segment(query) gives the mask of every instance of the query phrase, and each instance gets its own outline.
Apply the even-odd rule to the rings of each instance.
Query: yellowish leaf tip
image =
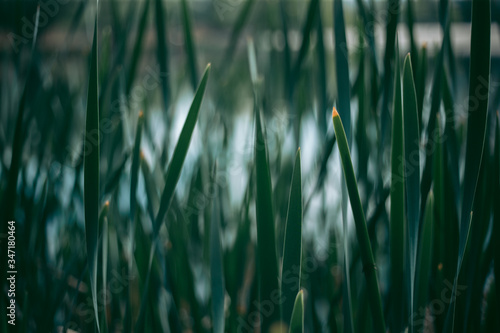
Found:
[[[109,203],[110,204],[108,199],[105,203],[105,206],[108,207],[109,207]]]
[[[140,152],[140,156],[141,160],[144,160],[145,158],[144,152],[141,150]]]
[[[142,118],[144,114],[142,110],[140,110],[139,113],[139,118]]]
[[[422,47],[422,48],[426,49],[427,47],[427,42],[423,42]]]
[[[339,116],[339,115],[335,107],[333,107],[332,116],[332,118]]]

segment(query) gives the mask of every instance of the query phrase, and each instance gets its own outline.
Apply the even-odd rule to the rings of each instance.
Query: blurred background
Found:
[[[93,331],[94,319],[91,301],[86,257],[83,202],[83,141],[90,60],[95,17],[98,11],[98,72],[99,76],[101,204],[107,206],[107,272],[109,286],[99,310],[105,314],[109,332],[129,331],[138,319],[153,230],[152,225],[165,182],[163,177],[205,66],[211,63],[211,74],[198,120],[171,207],[159,235],[160,240],[151,271],[151,283],[145,332],[211,332],[209,269],[209,231],[213,201],[219,206],[226,285],[226,330],[232,332],[243,332],[241,324],[256,307],[254,159],[254,81],[259,83],[270,160],[278,253],[282,253],[285,221],[295,152],[301,146],[304,212],[303,241],[306,300],[306,332],[318,332],[342,329],[342,241],[355,244],[354,225],[348,211],[349,230],[343,231],[342,224],[339,158],[334,143],[331,110],[338,102],[335,50],[341,46],[334,38],[333,1],[263,0],[151,0],[139,1],[103,0],[96,2],[65,0],[6,0],[0,4],[0,180],[2,208],[8,201],[17,225],[18,307],[19,331],[34,332]],[[435,61],[444,36],[450,40],[444,60],[457,115],[455,119],[458,139],[464,140],[466,117],[459,117],[467,104],[469,64],[471,1],[449,1],[450,34],[444,33],[446,1],[396,1],[392,12],[387,1],[343,1],[350,83],[353,146],[351,150],[372,242],[377,259],[382,296],[390,293],[388,255],[388,192],[390,176],[390,119],[382,116],[392,105],[394,50],[387,46],[388,27],[396,21],[401,57],[411,52],[423,129],[429,113]],[[500,2],[495,0],[492,4],[490,110],[499,108]],[[141,163],[136,194],[138,217],[131,215],[132,156],[140,110],[145,118],[140,145]],[[351,247],[353,302],[363,304],[361,264],[355,245]],[[20,154],[15,200],[7,200],[10,167],[16,150]],[[366,306],[356,306],[355,331],[371,331]],[[254,53],[257,77],[252,79],[249,59]],[[217,179],[209,177],[216,161]],[[13,146],[16,129],[22,139]],[[38,27],[35,31],[39,3]]]

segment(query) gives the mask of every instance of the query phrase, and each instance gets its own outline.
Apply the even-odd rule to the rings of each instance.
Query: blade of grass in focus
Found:
[[[166,173],[164,190],[161,197],[159,209],[155,219],[154,228],[156,235],[171,203],[172,199],[174,195],[175,187],[179,179],[182,168],[197,120],[210,71],[210,63],[206,68],[202,79],[197,89],[186,119],[175,148],[169,165]]]
[[[344,16],[342,0],[335,0],[333,4],[334,20],[334,30],[335,52],[338,106],[340,110],[345,123],[345,133],[347,140],[349,149],[352,143],[351,138],[351,120],[350,97],[350,86],[348,60],[348,47],[346,39]],[[343,268],[344,275],[343,296],[345,303],[343,306],[343,312],[345,319],[345,332],[354,331],[351,288],[351,280],[349,267],[350,259],[349,252],[347,220],[348,201],[346,184],[343,177],[341,176],[342,201],[341,205],[342,213],[344,240],[344,270]],[[338,134],[336,128],[334,133]]]
[[[184,35],[184,40],[187,56],[188,65],[188,69],[190,74],[190,79],[193,90],[196,90],[199,74],[198,75],[197,60],[196,51],[193,39],[192,29],[191,18],[188,5],[186,0],[181,0],[182,18],[183,27]]]
[[[257,233],[258,269],[260,292],[260,302],[269,302],[273,299],[273,295],[279,291],[277,252],[275,241],[275,225],[273,204],[272,187],[267,146],[267,142],[261,121],[260,110],[255,104],[256,121],[255,136],[256,206]],[[262,316],[261,321],[262,332],[268,332],[272,325],[279,321],[280,314],[277,309],[268,316]]]
[[[488,117],[486,129],[486,139],[484,145],[484,154],[482,159],[473,207],[474,214],[471,222],[470,233],[470,242],[464,258],[463,275],[466,279],[465,285],[470,286],[466,291],[464,297],[457,298],[457,308],[464,313],[461,320],[457,322],[456,329],[471,330],[475,327],[480,326],[484,301],[484,290],[487,278],[491,271],[491,262],[493,258],[491,243],[488,239],[488,235],[490,231],[490,223],[492,208],[492,190],[494,171],[491,169],[492,165],[492,156],[490,153],[495,147],[491,145],[494,141],[494,127],[490,126],[492,120],[495,125],[494,114],[490,113]]]
[[[153,239],[149,256],[149,265],[146,276],[145,287],[142,297],[139,318],[136,324],[136,330],[143,328],[145,321],[145,310],[148,303],[149,287],[151,272],[151,267],[155,251],[156,243],[159,234],[159,230],[173,200],[174,196],[175,188],[179,179],[190,142],[197,120],[210,70],[210,64],[206,67],[205,72],[196,92],[175,148],[165,176],[165,184],[163,192],[161,196],[159,209],[153,224]],[[187,266],[187,260],[183,263]],[[200,316],[196,316],[196,319]]]
[[[474,98],[478,103],[468,103],[467,122],[467,131],[463,189],[459,229],[459,240],[457,269],[454,282],[453,292],[456,292],[459,277],[468,242],[472,218],[472,211],[482,158],[485,138],[489,94],[490,64],[491,5],[489,0],[473,0],[472,8],[470,56],[469,81],[469,98]],[[452,302],[447,315],[445,331],[454,331],[456,302]]]
[[[365,217],[361,203],[354,171],[351,160],[348,143],[342,122],[338,113],[334,107],[332,116],[335,131],[337,138],[337,144],[349,195],[352,211],[354,218],[361,258],[363,265],[363,270],[367,284],[368,300],[370,304],[375,331],[380,332],[385,332],[384,314],[383,314],[376,267],[368,234]]]
[[[391,283],[395,291],[391,300],[392,314],[392,330],[399,332],[404,329],[406,316],[405,315],[404,293],[399,291],[404,291],[404,249],[406,242],[404,201],[405,192],[404,183],[404,136],[400,65],[399,54],[399,43],[396,39],[395,58],[394,98],[393,107],[393,111],[391,160],[390,225],[390,246],[391,268]]]
[[[99,187],[99,157],[99,148],[100,144],[99,139],[98,77],[98,63],[97,16],[96,14],[94,29],[93,43],[92,47],[91,58],[90,75],[88,87],[85,140],[84,173],[84,200],[85,222],[85,230],[87,250],[87,256],[90,278],[92,301],[94,310],[95,318],[99,318],[97,300],[97,268],[98,246],[99,196],[100,192]],[[96,323],[98,332],[100,330],[99,319]]]
[[[415,271],[418,241],[420,214],[420,144],[418,122],[418,117],[416,99],[416,94],[411,63],[411,58],[409,54],[404,59],[402,98],[403,96],[404,148],[405,174],[404,178],[405,182],[405,196],[406,200],[405,211],[407,217],[410,263],[410,313],[413,313],[413,306],[414,302],[413,298]]]
[[[293,310],[290,324],[289,333],[303,333],[304,331],[304,307],[303,290],[300,290],[297,295],[294,302]]]
[[[470,216],[475,194],[483,152],[488,104],[490,71],[490,24],[491,20],[489,0],[473,0],[472,7],[470,73],[469,82],[469,94],[470,98],[476,97],[477,103],[469,103],[467,129],[467,136],[465,162],[462,206],[460,228],[459,261],[463,256],[467,237],[470,226]]]
[[[302,248],[302,219],[303,215],[302,208],[301,162],[300,151],[300,147],[296,153],[289,198],[285,232],[285,239],[283,249],[283,260],[281,274],[282,319],[282,322],[289,326],[294,306],[294,296],[300,291]],[[299,267],[298,271],[294,271],[294,267]]]

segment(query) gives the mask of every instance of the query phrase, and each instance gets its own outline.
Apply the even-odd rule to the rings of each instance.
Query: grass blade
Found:
[[[99,319],[97,301],[97,269],[98,247],[98,239],[99,229],[98,225],[99,217],[99,169],[99,123],[98,90],[98,53],[97,49],[98,45],[97,34],[97,16],[96,16],[91,57],[90,75],[88,89],[86,120],[85,144],[84,151],[86,153],[84,157],[84,200],[85,222],[85,229],[87,252],[87,257],[90,276],[91,291],[95,317]],[[99,321],[97,321],[97,329],[100,331]]]
[[[300,290],[297,295],[295,299],[291,320],[290,326],[289,333],[303,333],[304,331],[304,307],[303,290]]]
[[[342,122],[338,113],[334,107],[332,117],[341,161],[346,182],[354,218],[362,263],[367,284],[368,298],[371,308],[375,331],[380,332],[385,332],[385,326],[381,300],[376,271],[376,267],[368,234],[364,212],[362,207],[356,180],[354,170],[352,165],[348,143]]]
[[[468,242],[472,218],[472,209],[482,160],[485,137],[489,95],[490,66],[491,18],[491,4],[489,0],[473,0],[472,7],[470,56],[469,91],[469,99],[474,99],[477,103],[468,103],[468,116],[466,147],[462,200],[459,227],[459,237],[458,260],[453,292],[456,292],[462,264]],[[449,309],[445,329],[449,331],[454,331],[456,302],[453,302]]]
[[[395,71],[394,88],[393,116],[392,133],[391,164],[391,190],[390,194],[391,198],[390,219],[390,245],[391,267],[391,283],[394,291],[392,301],[393,330],[399,332],[403,330],[405,318],[404,311],[404,293],[399,291],[404,290],[403,286],[404,270],[404,247],[406,243],[405,221],[404,200],[405,191],[404,184],[404,148],[403,117],[399,50],[398,41],[396,41]]]
[[[165,186],[160,201],[160,206],[153,225],[153,240],[151,244],[149,259],[149,264],[144,285],[146,286],[143,292],[139,315],[139,317],[136,323],[136,328],[142,328],[144,324],[145,312],[148,303],[149,287],[151,275],[151,267],[155,252],[156,243],[161,225],[172,202],[174,197],[175,188],[179,179],[182,168],[197,120],[210,70],[210,63],[206,68],[203,77],[197,90],[175,148],[165,177]],[[196,315],[195,322],[197,325],[199,316]],[[183,262],[189,267],[187,261]]]
[[[478,103],[469,103],[467,131],[466,153],[464,175],[463,195],[460,227],[459,256],[459,261],[463,256],[467,237],[470,226],[470,217],[476,189],[483,152],[486,128],[486,123],[489,94],[490,62],[490,28],[491,24],[490,5],[490,0],[473,0],[472,5],[471,46],[469,88],[469,98],[475,98]],[[482,96],[477,96],[479,92]]]
[[[406,199],[405,211],[407,220],[407,225],[409,245],[410,281],[410,313],[413,313],[414,295],[414,284],[418,242],[420,214],[420,155],[418,119],[415,89],[410,55],[408,54],[405,59],[404,63],[403,78],[403,85],[404,139],[405,167],[404,165],[405,174],[404,178]]]
[[[300,291],[300,279],[302,251],[302,221],[303,215],[302,196],[301,173],[301,166],[300,147],[296,154],[289,199],[285,232],[285,239],[283,251],[283,257],[281,285],[282,309],[282,322],[289,326],[294,306],[293,300],[295,295]],[[294,271],[294,267],[299,267],[298,271]]]
[[[425,308],[429,292],[429,284],[432,259],[432,251],[433,235],[432,231],[434,222],[434,198],[432,190],[428,195],[425,211],[425,215],[423,220],[422,233],[420,240],[418,252],[418,258],[416,270],[415,293],[415,302],[414,309],[418,309]],[[412,320],[410,324],[413,331],[420,332],[424,331],[424,320],[415,321],[415,316],[411,316]]]
[[[260,288],[260,303],[270,303],[276,293],[279,293],[277,253],[277,249],[275,243],[275,225],[273,204],[272,187],[268,156],[267,143],[261,121],[260,110],[256,105],[255,157],[256,185],[256,209],[257,231],[258,263],[258,272]],[[275,309],[269,316],[262,316],[261,326],[263,332],[268,332],[270,327],[280,319],[279,310]]]
[[[349,149],[352,143],[351,136],[351,120],[350,97],[350,86],[348,60],[348,49],[346,39],[345,26],[342,0],[334,0],[334,26],[335,46],[335,53],[337,88],[338,107],[341,111],[345,124],[345,131]],[[342,202],[341,204],[344,236],[344,253],[343,257],[344,269],[343,299],[345,299],[345,304],[343,307],[343,312],[345,319],[345,331],[354,331],[351,292],[349,263],[350,265],[349,254],[349,245],[346,237],[348,228],[347,219],[348,202],[346,185],[343,177],[341,175],[341,184]]]
[[[176,185],[178,181],[191,139],[197,120],[210,70],[210,64],[206,67],[205,72],[196,92],[185,122],[175,148],[169,165],[167,170],[164,190],[161,197],[159,210],[154,223],[155,234],[157,233],[166,214],[173,198]]]

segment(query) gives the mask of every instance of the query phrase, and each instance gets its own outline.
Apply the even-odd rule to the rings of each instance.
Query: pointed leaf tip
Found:
[[[337,116],[339,116],[339,115],[335,107],[333,107],[332,115],[332,119],[333,118]]]

